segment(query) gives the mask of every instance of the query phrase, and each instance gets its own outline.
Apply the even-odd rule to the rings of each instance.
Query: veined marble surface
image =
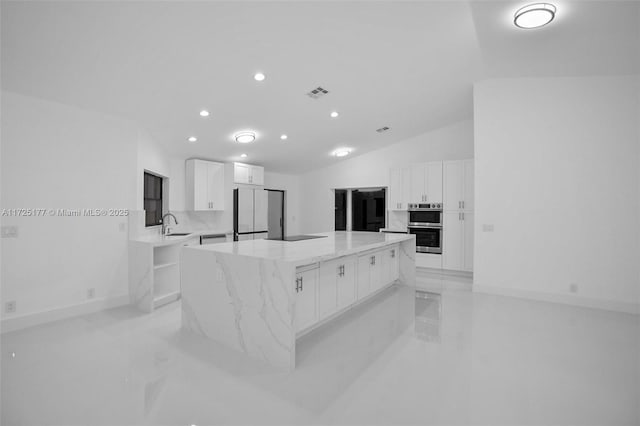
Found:
[[[228,240],[232,239],[233,232],[231,231],[220,232],[212,231],[196,231],[184,236],[164,236],[159,234],[140,236],[141,237],[132,238],[130,241],[145,243],[155,246],[162,246],[180,243],[187,241],[193,238],[197,238],[201,235],[218,234],[222,234],[226,235]],[[180,232],[182,231],[175,230],[174,232]]]
[[[276,260],[293,263],[299,265],[314,263],[378,248],[394,243],[412,240],[415,236],[407,234],[390,234],[370,232],[339,232],[310,234],[324,237],[320,238],[291,242],[267,240],[253,240],[223,243],[213,245],[190,247],[190,249],[201,250],[258,258]]]
[[[391,234],[356,232],[321,233],[325,237],[294,242],[261,240],[253,240],[204,246],[187,246],[182,249],[181,266],[182,308],[182,328],[216,341],[245,354],[287,370],[294,370],[295,364],[297,319],[296,303],[301,294],[296,289],[296,267],[354,254],[359,254],[390,246],[398,246],[399,282],[411,287],[415,286],[415,236],[404,234]],[[367,299],[369,293],[357,296],[352,307]],[[323,285],[323,280],[310,287],[315,291]],[[331,286],[331,278],[325,278],[324,284]],[[358,287],[355,280],[351,282],[356,292]],[[392,282],[384,283],[383,288],[388,287]]]

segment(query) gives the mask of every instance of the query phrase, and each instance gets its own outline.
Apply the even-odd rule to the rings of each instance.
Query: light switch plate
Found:
[[[17,238],[18,236],[18,227],[16,226],[2,226],[1,229],[1,237],[4,238]]]
[[[482,226],[483,232],[493,232],[494,230],[494,225],[492,224],[483,224],[483,228]]]

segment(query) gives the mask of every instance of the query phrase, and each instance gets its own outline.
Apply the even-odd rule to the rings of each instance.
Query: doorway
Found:
[[[374,189],[355,189],[351,191],[352,201],[352,231],[363,231],[378,232],[380,228],[385,228],[385,196],[386,190],[383,188],[378,188]]]
[[[335,231],[347,231],[347,190],[341,189],[335,189]]]
[[[284,215],[285,207],[284,203],[285,193],[283,190],[275,190],[267,189],[268,195],[268,239],[276,239],[283,240],[285,235],[284,224]]]

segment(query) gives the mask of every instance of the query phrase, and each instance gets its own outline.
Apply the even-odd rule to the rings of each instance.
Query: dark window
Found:
[[[145,226],[151,226],[160,225],[162,220],[163,190],[162,192],[163,180],[161,177],[145,172],[144,175],[144,199],[145,221]]]

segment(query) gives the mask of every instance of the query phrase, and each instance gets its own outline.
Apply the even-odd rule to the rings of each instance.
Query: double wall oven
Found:
[[[408,232],[416,236],[416,252],[427,253],[442,254],[442,228],[443,212],[441,203],[417,203],[408,205]]]

